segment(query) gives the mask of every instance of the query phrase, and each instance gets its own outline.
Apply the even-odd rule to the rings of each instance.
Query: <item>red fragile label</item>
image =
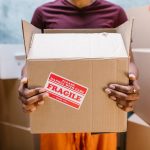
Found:
[[[49,97],[64,104],[74,108],[77,109],[79,109],[87,93],[88,90],[89,89],[73,81],[67,79],[63,77],[51,72],[45,85],[45,88],[49,94]]]

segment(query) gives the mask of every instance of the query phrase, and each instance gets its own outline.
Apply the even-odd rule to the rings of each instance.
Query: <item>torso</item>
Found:
[[[115,27],[121,24],[127,20],[126,16],[125,14],[121,14],[119,13],[124,13],[123,9],[119,6],[103,0],[97,0],[89,6],[80,9],[75,6],[66,0],[57,0],[54,2],[50,2],[45,4],[41,6],[37,9],[38,13],[41,13],[42,23],[42,27],[37,25],[38,24],[36,18],[36,12],[34,15],[32,20],[32,24],[39,27],[40,28],[50,29],[54,29],[77,28],[110,28]],[[119,21],[120,16],[118,15],[123,15],[124,17],[120,20]]]

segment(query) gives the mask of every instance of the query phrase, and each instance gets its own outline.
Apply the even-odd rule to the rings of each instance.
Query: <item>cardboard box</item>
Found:
[[[141,88],[140,93],[140,99],[136,104],[134,110],[135,114],[134,114],[128,119],[127,138],[127,150],[148,150],[150,149],[150,145],[149,141],[150,137],[150,114],[149,108],[150,104],[149,99],[149,84],[150,86],[149,79],[150,73],[148,69],[147,68],[150,64],[149,60],[150,58],[150,49],[142,48],[135,48],[137,49],[133,49],[133,53],[136,65],[137,65],[140,73],[139,79],[139,83]]]
[[[18,89],[20,82],[21,81],[17,80],[11,79],[13,80],[0,80],[0,121],[9,122],[7,123],[15,124],[26,127],[29,127],[29,118],[28,114],[25,114],[22,109],[22,105],[18,98]]]
[[[131,17],[135,19],[134,23],[133,32],[133,41],[132,48],[150,48],[150,41],[149,43],[150,35],[150,29],[149,31],[150,23],[150,5],[146,5],[148,6],[137,7],[129,9],[125,12],[127,12],[129,18]]]
[[[71,29],[45,30],[45,34],[42,34],[40,29],[38,29],[24,21],[23,22],[23,29],[27,61],[28,82],[29,86],[44,86],[50,73],[52,72],[70,81],[70,85],[74,82],[88,88],[88,92],[79,110],[69,107],[52,99],[46,99],[43,106],[38,107],[37,111],[31,113],[30,117],[31,129],[32,133],[39,133],[82,132],[126,132],[127,114],[116,106],[116,103],[109,99],[103,90],[108,84],[114,82],[114,83],[118,82],[127,84],[129,79],[125,76],[128,71],[128,57],[131,39],[132,21],[127,22],[121,26],[115,29]],[[119,50],[115,54],[113,50]]]
[[[0,141],[0,149],[3,150],[21,150],[19,149],[24,150],[36,150],[40,149],[38,144],[37,143],[39,143],[38,138],[34,138],[34,136],[30,133],[29,129],[21,126],[10,124],[5,122],[4,124],[4,122],[0,122],[0,134],[1,132]],[[35,143],[36,144],[38,145],[36,147]]]
[[[140,75],[139,77],[140,91],[140,99],[136,104],[134,109],[135,113],[139,116],[146,122],[150,124],[150,102],[149,98],[150,88],[150,69],[149,71],[148,66],[150,66],[150,49],[146,49],[142,48],[143,49],[134,49],[133,51],[135,62],[138,67]]]
[[[128,119],[128,123],[127,138],[127,146],[126,150],[150,150],[150,144],[149,140],[150,138],[150,125],[149,125],[141,119],[138,115],[134,114]]]

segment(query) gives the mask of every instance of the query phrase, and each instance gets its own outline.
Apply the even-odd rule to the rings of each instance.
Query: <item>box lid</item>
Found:
[[[22,27],[24,42],[24,44],[26,56],[27,56],[30,48],[31,38],[32,40],[32,35],[35,33],[41,33],[42,32],[41,29],[39,29],[27,22],[28,21],[23,20],[22,23]]]
[[[98,33],[107,32],[114,33],[116,32],[121,34],[124,42],[127,53],[129,56],[130,45],[131,41],[132,27],[133,23],[133,19],[130,19],[130,20],[126,22],[120,26],[116,28],[100,29],[46,29],[45,28],[44,33],[49,33],[47,34],[54,33],[58,33],[56,34],[65,33]],[[25,21],[22,21],[22,26],[23,32],[24,42],[26,54],[27,56],[30,49],[31,43],[32,45],[33,34],[37,33],[41,33],[43,32],[39,29],[35,27],[29,23]]]

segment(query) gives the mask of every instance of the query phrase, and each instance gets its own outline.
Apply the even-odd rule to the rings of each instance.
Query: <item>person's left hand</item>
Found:
[[[127,112],[133,111],[133,107],[135,103],[139,98],[139,92],[140,88],[136,79],[136,76],[133,74],[129,74],[129,85],[113,84],[109,84],[107,88],[106,87],[105,91],[108,95],[110,98],[110,99],[114,100],[119,108]]]

